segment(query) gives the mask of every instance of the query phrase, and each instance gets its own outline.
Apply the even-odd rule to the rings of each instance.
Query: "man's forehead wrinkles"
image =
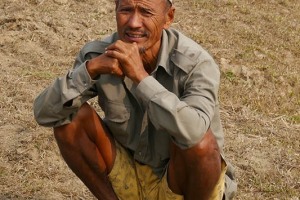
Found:
[[[157,1],[145,0],[118,0],[120,1],[120,5],[131,5],[135,7],[138,6],[147,8],[149,7],[153,8],[159,4],[160,4],[160,1],[155,2]]]
[[[154,12],[155,10],[155,6],[157,5],[146,2],[135,2],[133,3],[128,3],[120,4],[121,7],[131,7],[135,9],[142,10],[146,10]]]

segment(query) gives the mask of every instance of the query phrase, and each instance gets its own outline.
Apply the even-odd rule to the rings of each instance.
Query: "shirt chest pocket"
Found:
[[[122,103],[118,102],[114,102],[108,101],[105,104],[104,110],[105,116],[104,121],[108,128],[115,138],[116,139],[122,143],[126,141],[128,136],[129,124],[130,115],[131,107],[130,105],[126,105]]]

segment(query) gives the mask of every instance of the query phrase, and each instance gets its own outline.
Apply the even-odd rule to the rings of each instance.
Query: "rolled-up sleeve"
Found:
[[[66,75],[58,78],[35,99],[34,104],[34,116],[37,122],[41,125],[50,127],[54,127],[69,123],[72,119],[73,116],[81,105],[89,99],[97,95],[93,88],[95,81],[96,80],[92,80],[87,71],[86,66],[86,60],[85,62],[80,54],[76,60],[73,69],[69,71]]]
[[[164,131],[171,135],[175,143],[180,147],[184,149],[192,146],[198,142],[209,128],[215,112],[215,106],[217,102],[217,96],[220,79],[220,75],[218,67],[212,60],[205,60],[196,65],[187,75],[187,79],[185,80],[183,94],[179,97],[162,86],[154,77],[150,76],[144,79],[137,87],[136,92],[143,105],[148,110],[149,119],[156,128]]]

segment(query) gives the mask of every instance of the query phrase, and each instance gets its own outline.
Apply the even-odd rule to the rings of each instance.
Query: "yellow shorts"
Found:
[[[135,161],[134,160],[123,147],[116,142],[116,157],[113,169],[109,175],[109,179],[116,194],[120,200],[183,200],[184,198],[182,195],[174,194],[168,186],[167,179],[167,172],[161,180],[157,175],[153,173],[152,169],[147,165],[142,165]],[[211,200],[222,200],[223,194],[224,192],[226,165],[224,161],[222,163],[222,172],[219,180],[210,199]]]

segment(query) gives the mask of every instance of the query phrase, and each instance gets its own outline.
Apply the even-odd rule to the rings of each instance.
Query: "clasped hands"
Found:
[[[126,43],[120,40],[119,40],[107,47],[105,53],[98,56],[88,61],[87,65],[87,69],[91,77],[94,78],[99,75],[104,74],[111,74],[122,77],[122,76],[126,76],[131,79],[134,83],[138,83],[142,80],[149,75],[144,68],[138,45],[135,43]]]

